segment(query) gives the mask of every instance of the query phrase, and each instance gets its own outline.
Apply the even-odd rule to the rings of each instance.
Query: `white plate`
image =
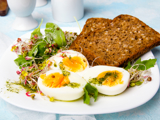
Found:
[[[156,93],[159,87],[159,70],[157,65],[151,69],[151,71],[152,81],[146,84],[144,84],[139,87],[128,88],[125,92],[117,96],[109,97],[110,96],[107,97],[99,96],[97,102],[93,102],[91,103],[93,104],[89,105],[84,104],[82,99],[74,102],[62,102],[58,101],[54,102],[50,102],[47,100],[45,100],[38,95],[37,95],[35,100],[33,100],[29,97],[26,96],[24,91],[18,94],[14,93],[6,92],[7,93],[2,92],[1,91],[0,96],[6,101],[16,106],[26,109],[36,111],[52,113],[67,114],[96,114],[111,113],[123,111],[131,109],[139,106],[145,103],[151,99]],[[19,68],[15,65],[14,60],[17,56],[9,50],[11,49],[9,47],[6,52],[0,61],[0,91],[2,87],[3,88],[4,88],[6,80],[10,79],[13,80],[18,80],[18,75],[15,74],[18,69]],[[145,59],[154,58],[152,52],[149,52],[144,55],[140,58]],[[64,30],[77,31],[78,33],[79,29],[77,28],[61,28]],[[28,33],[22,36],[20,37],[22,38],[28,38],[30,37],[30,33]]]

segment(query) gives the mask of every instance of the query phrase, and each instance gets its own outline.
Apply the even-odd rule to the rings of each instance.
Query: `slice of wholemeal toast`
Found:
[[[91,32],[98,31],[96,30],[101,31],[102,31],[106,29],[107,28],[109,28],[110,24],[110,23],[112,20],[111,19],[101,18],[91,18],[87,19],[87,20],[80,34],[79,35],[78,37],[77,35],[77,40],[80,40],[78,38],[83,36]]]
[[[125,66],[128,62],[136,59],[145,53],[149,51],[154,47],[160,45],[160,34],[137,18],[129,15],[120,15],[110,21],[108,26],[100,30],[101,26],[95,25],[100,29],[96,28],[95,30],[91,31],[91,27],[84,27],[83,31],[82,32],[72,44],[69,49],[75,50],[81,52],[85,55],[91,65],[93,62],[93,65],[102,65],[117,66],[121,66],[121,67]],[[90,31],[85,33],[84,31]],[[85,30],[85,29],[89,29],[90,30]],[[94,19],[96,18],[91,18]]]
[[[90,33],[88,32],[98,31],[96,30],[101,30],[101,31],[107,28],[108,26],[109,28],[110,23],[112,20],[111,19],[101,18],[91,18],[87,19],[87,20],[82,30],[82,31],[79,36],[80,36]]]

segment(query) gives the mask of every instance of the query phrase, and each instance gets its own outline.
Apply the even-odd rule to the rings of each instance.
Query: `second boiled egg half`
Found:
[[[76,51],[70,50],[67,50],[63,51],[55,55],[48,60],[52,62],[51,70],[52,69],[58,69],[70,71],[75,73],[80,74],[86,70],[88,67],[89,69],[89,64],[85,56],[82,54]]]
[[[106,95],[116,95],[122,93],[127,87],[129,83],[129,80],[130,76],[129,72],[122,68],[118,67],[107,66],[99,65],[100,66],[95,66],[91,68],[87,69],[87,72],[86,70],[83,76],[85,80],[86,80],[98,89],[98,92]]]

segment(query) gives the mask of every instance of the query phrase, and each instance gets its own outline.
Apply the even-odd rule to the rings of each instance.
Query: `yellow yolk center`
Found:
[[[87,62],[85,58],[77,56],[73,56],[75,57],[67,57],[63,58],[62,62],[63,60],[63,64],[65,68],[65,70],[68,70],[74,72],[80,72],[84,70],[87,66]]]
[[[123,84],[122,78],[123,76],[122,72],[116,71],[118,70],[115,70],[111,71],[105,71],[99,74],[97,78],[98,79],[103,81],[102,84],[102,85],[111,86],[109,87],[115,86],[119,84]]]
[[[69,84],[70,80],[69,80],[68,76],[62,76],[64,75],[57,72],[56,73],[52,73],[46,76],[46,74],[42,74],[41,73],[40,78],[43,79],[42,83],[47,87],[54,88],[58,88],[66,84]]]

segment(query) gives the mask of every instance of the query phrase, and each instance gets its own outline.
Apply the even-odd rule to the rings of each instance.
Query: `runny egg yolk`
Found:
[[[61,74],[58,72],[54,73],[52,73],[46,76],[46,74],[42,74],[41,73],[40,78],[43,79],[42,83],[47,87],[54,88],[58,88],[64,85],[69,84],[70,80],[69,80],[68,76],[63,76],[63,74]]]
[[[80,72],[84,70],[87,66],[87,62],[85,58],[77,56],[73,56],[75,57],[67,57],[63,58],[63,60],[62,61],[66,71],[67,70],[74,72]]]
[[[97,77],[98,80],[102,80],[102,82],[103,80],[102,85],[111,86],[109,87],[115,86],[119,84],[123,84],[122,78],[123,76],[122,72],[118,71],[119,70],[114,70],[112,71],[105,71],[99,74]]]

